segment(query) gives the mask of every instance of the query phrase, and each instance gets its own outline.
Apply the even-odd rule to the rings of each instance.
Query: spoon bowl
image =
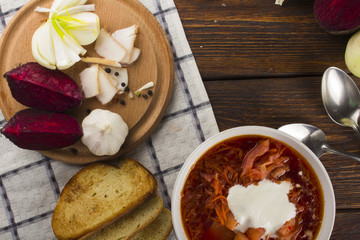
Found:
[[[285,125],[277,129],[288,134],[294,137],[306,145],[309,149],[313,151],[317,157],[319,157],[325,153],[323,149],[324,142],[326,145],[326,137],[323,131],[314,126],[306,124],[302,124],[298,123],[300,124],[291,124]]]
[[[314,152],[316,156],[320,158],[323,154],[327,153],[331,153],[351,158],[360,161],[360,157],[334,149],[327,144],[326,136],[324,132],[320,129],[314,126],[300,123],[290,124],[282,126],[278,130],[286,133],[292,136],[306,145],[310,150]]]
[[[352,127],[360,137],[360,132],[358,123],[358,119],[360,114],[360,92],[357,86],[350,76],[346,73],[340,69],[335,67],[329,67],[324,73],[322,79],[321,88],[322,98],[323,104],[329,117],[336,123],[342,126]]]

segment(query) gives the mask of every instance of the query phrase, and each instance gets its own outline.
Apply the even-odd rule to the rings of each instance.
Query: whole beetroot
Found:
[[[313,8],[314,10],[314,15],[320,26],[324,28],[327,31],[334,34],[347,34],[355,31],[360,28],[360,0],[315,0]]]
[[[50,70],[36,63],[32,62],[20,66],[8,72],[4,76],[6,78],[12,94],[15,99],[22,104],[29,107],[50,111],[60,112],[65,111],[78,106],[82,100],[82,96],[81,91],[77,84],[69,76],[58,70]]]
[[[35,150],[45,150],[61,148],[71,145],[77,141],[83,134],[81,126],[76,120],[76,119],[69,115],[61,113],[56,113],[33,109],[26,109],[18,112],[11,118],[1,131],[6,137],[16,145],[21,148]]]

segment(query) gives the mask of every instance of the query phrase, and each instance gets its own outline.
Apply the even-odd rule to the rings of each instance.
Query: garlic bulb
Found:
[[[109,155],[113,155],[117,153],[124,142],[129,130],[127,124],[123,120],[120,115],[107,110],[95,109],[86,117],[84,119],[82,123],[83,132],[83,136],[81,139],[82,143],[87,146],[90,152],[98,156]]]

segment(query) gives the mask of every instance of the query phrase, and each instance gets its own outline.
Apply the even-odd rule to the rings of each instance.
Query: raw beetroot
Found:
[[[82,100],[82,96],[81,91],[77,84],[70,77],[58,70],[50,70],[36,63],[31,62],[20,66],[8,72],[4,75],[6,78],[12,94],[16,100],[26,106],[49,111],[62,112],[78,106]]]
[[[314,15],[319,24],[327,31],[331,33],[338,34],[344,34],[353,32],[360,27],[360,0],[315,0],[314,7]]]
[[[61,113],[55,113],[33,109],[26,109],[18,112],[11,118],[1,131],[4,135],[16,145],[21,148],[35,150],[45,150],[61,148],[71,145],[77,141],[83,134],[81,126],[76,120],[76,119],[69,115]]]

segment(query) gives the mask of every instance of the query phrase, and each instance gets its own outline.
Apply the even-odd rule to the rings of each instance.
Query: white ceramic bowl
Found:
[[[330,239],[331,233],[333,228],[335,217],[335,198],[332,184],[327,172],[321,162],[311,150],[298,140],[289,135],[278,130],[266,127],[254,126],[244,126],[227,130],[213,136],[204,142],[194,150],[185,162],[178,175],[175,183],[172,198],[172,218],[176,235],[179,240],[184,240],[188,239],[184,230],[181,217],[180,207],[181,193],[186,179],[192,167],[201,156],[209,149],[213,146],[222,141],[236,136],[247,135],[257,135],[270,137],[285,143],[293,148],[301,154],[308,162],[316,173],[321,185],[323,191],[325,204],[324,207],[323,221],[318,235],[317,240],[326,240]]]

